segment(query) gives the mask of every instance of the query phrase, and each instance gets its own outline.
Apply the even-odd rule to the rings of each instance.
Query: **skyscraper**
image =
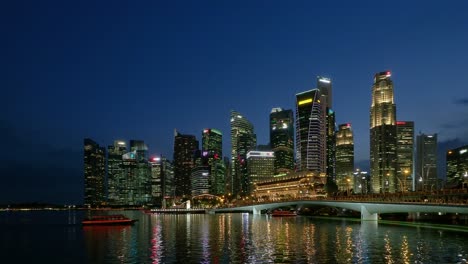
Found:
[[[294,171],[294,127],[293,110],[284,110],[281,108],[272,108],[270,115],[270,141],[271,149],[273,150],[275,159],[274,164],[275,174],[285,174]]]
[[[126,142],[121,140],[116,140],[113,145],[108,146],[107,175],[108,173],[108,201],[109,205],[125,205],[124,198],[122,196],[122,190],[125,185],[126,179],[127,181],[123,165],[123,154],[127,153]]]
[[[319,88],[296,94],[296,149],[297,171],[311,171],[319,173],[326,173],[326,131],[325,106],[322,102],[322,100]]]
[[[220,130],[214,129],[204,129],[202,133],[202,157],[204,161],[204,165],[209,167],[209,193],[215,195],[220,195],[224,194],[225,184],[225,168],[223,159],[222,146],[222,134]]]
[[[93,207],[101,205],[105,202],[105,148],[101,147],[95,142],[89,138],[85,138],[84,141],[84,204],[88,205]]]
[[[468,145],[464,145],[455,149],[448,150],[446,155],[447,171],[447,182],[449,186],[454,186],[464,188],[468,188]]]
[[[120,186],[120,195],[122,198],[122,205],[135,206],[141,206],[150,204],[152,202],[151,191],[151,166],[146,158],[147,146],[142,140],[130,140],[130,144],[131,152],[126,153],[122,156],[123,162],[123,168],[125,176],[123,181]]]
[[[370,112],[370,159],[371,179],[372,193],[396,192],[397,153],[396,116],[396,107],[394,101],[394,96],[393,83],[391,79],[391,73],[388,71],[375,74],[374,81],[372,88],[372,102]]]
[[[337,131],[336,136],[336,182],[340,191],[343,191],[355,188],[356,184],[355,185],[354,168],[354,142],[352,129],[350,123],[339,125],[338,133]]]
[[[397,151],[398,159],[397,182],[398,180],[397,190],[401,191],[406,192],[413,190],[413,164],[414,142],[414,122],[410,121],[396,121],[397,129]]]
[[[325,103],[325,112],[326,132],[325,131],[326,138],[326,173],[329,180],[336,181],[336,170],[335,172],[336,164],[336,128],[335,113],[333,109],[332,102],[332,82],[330,78],[322,77],[317,75],[317,87],[320,91],[322,100],[321,101]]]
[[[248,193],[251,194],[253,191],[253,184],[262,181],[273,179],[274,175],[274,169],[275,159],[274,152],[270,151],[249,151],[247,154],[247,163],[249,179],[250,184]]]
[[[415,176],[415,189],[419,191],[428,191],[437,189],[438,180],[437,171],[437,134],[428,135],[420,133],[416,138],[416,153]]]
[[[247,169],[247,163],[246,156],[248,151],[255,149],[256,145],[256,136],[254,133],[254,128],[250,121],[249,121],[239,113],[235,111],[231,111],[231,117],[230,121],[231,125],[231,153],[232,167],[230,193],[232,193],[234,197],[241,195],[247,195],[248,187],[249,185]]]
[[[184,135],[179,133],[175,130],[174,147],[174,173],[175,195],[179,197],[184,196],[191,196],[191,172],[195,165],[194,160],[194,155],[197,150],[199,144],[195,136],[191,135]]]

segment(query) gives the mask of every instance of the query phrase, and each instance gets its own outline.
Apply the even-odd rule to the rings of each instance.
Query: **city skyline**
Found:
[[[244,114],[254,125],[258,144],[268,144],[269,130],[269,113],[272,107],[294,109],[296,93],[315,88],[317,75],[333,80],[333,106],[337,124],[351,123],[354,131],[356,164],[367,164],[369,156],[369,109],[371,98],[372,77],[375,72],[388,70],[392,72],[398,120],[414,120],[415,133],[437,134],[441,143],[451,143],[451,149],[463,145],[468,141],[466,119],[468,104],[465,48],[468,44],[468,35],[462,34],[468,26],[464,12],[468,4],[458,0],[446,6],[428,2],[422,7],[416,4],[396,1],[382,9],[370,2],[346,3],[336,6],[331,3],[299,3],[295,6],[285,6],[279,2],[206,4],[154,3],[148,6],[99,3],[74,5],[70,3],[34,2],[26,4],[11,2],[4,9],[2,29],[6,40],[2,45],[2,89],[7,100],[6,109],[0,116],[2,136],[7,139],[2,157],[5,175],[11,175],[2,189],[0,202],[29,201],[79,201],[83,196],[82,140],[89,137],[104,147],[119,139],[142,139],[149,146],[150,154],[162,154],[171,159],[174,129],[198,137],[203,128],[217,128],[223,133],[223,154],[230,154],[229,113],[232,108]],[[19,185],[24,188],[6,188]]]

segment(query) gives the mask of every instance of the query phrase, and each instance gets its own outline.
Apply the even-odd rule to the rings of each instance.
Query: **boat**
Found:
[[[271,216],[277,217],[288,216],[297,216],[297,212],[295,211],[288,211],[276,210],[271,213]]]
[[[126,216],[122,215],[95,215],[97,216],[92,216],[88,218],[86,218],[82,221],[82,225],[87,225],[85,226],[94,225],[131,225],[135,222],[138,220],[136,220],[127,218]]]

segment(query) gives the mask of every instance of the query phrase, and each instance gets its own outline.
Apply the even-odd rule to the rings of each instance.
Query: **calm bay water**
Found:
[[[468,259],[468,233],[459,231],[449,231],[436,228],[391,225],[345,220],[320,219],[301,216],[289,218],[274,218],[263,215],[242,214],[190,215],[153,215],[135,211],[113,211],[139,220],[134,226],[118,227],[83,227],[79,224],[87,212],[77,211],[30,211],[26,212],[0,212],[0,263],[199,263],[464,263],[464,259]]]

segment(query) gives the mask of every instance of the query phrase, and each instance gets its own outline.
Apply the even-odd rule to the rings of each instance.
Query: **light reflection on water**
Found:
[[[468,258],[468,233],[433,229],[379,224],[375,222],[360,222],[345,220],[331,220],[304,217],[276,218],[263,215],[241,214],[227,214],[159,215],[144,214],[138,211],[127,211],[122,213],[139,220],[134,226],[83,227],[79,224],[84,216],[83,212],[68,211],[55,213],[0,214],[0,253],[4,256],[1,263],[23,263],[27,260],[44,263],[52,260],[57,263],[327,263],[461,263]]]

